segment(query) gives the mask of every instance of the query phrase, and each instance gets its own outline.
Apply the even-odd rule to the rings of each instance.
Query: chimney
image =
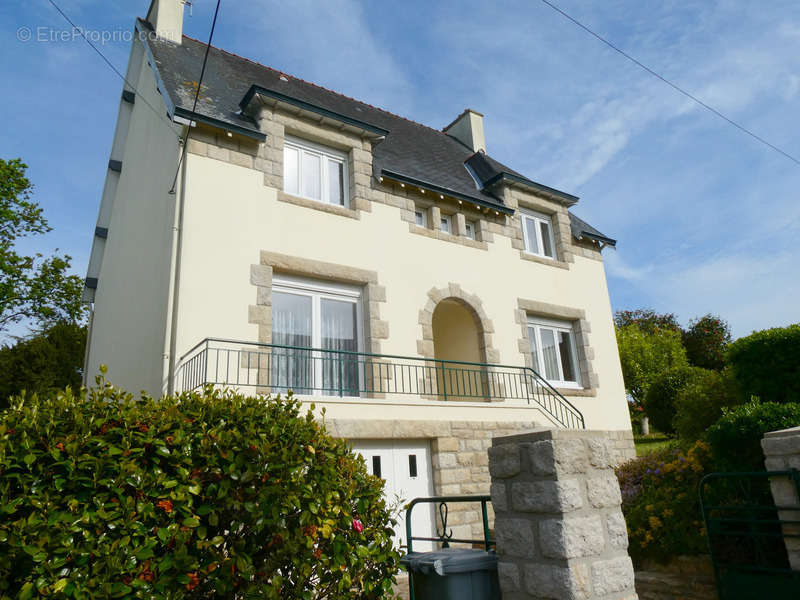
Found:
[[[152,0],[146,19],[153,27],[158,37],[171,41],[178,44],[182,43],[182,34],[185,0]]]
[[[471,109],[467,108],[450,124],[443,129],[444,132],[464,144],[475,152],[480,151],[485,152],[486,146],[483,125],[483,115]]]

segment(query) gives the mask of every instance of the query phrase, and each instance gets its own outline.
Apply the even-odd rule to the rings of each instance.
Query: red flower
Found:
[[[60,442],[56,444],[56,448],[59,450],[63,452],[65,449],[63,442]]]
[[[156,506],[163,509],[167,514],[171,513],[173,509],[173,505],[171,501],[169,500],[162,500],[158,502]]]
[[[364,527],[362,523],[359,519],[353,519],[352,524],[353,529],[357,532],[359,533],[363,532]]]

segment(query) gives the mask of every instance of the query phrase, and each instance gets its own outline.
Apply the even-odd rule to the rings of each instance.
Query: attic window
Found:
[[[286,193],[330,204],[347,207],[349,203],[347,192],[349,188],[348,183],[347,160],[346,154],[333,149],[310,142],[287,136],[284,146],[284,189]]]

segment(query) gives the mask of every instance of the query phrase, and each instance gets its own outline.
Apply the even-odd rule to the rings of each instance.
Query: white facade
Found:
[[[582,414],[586,428],[621,430],[620,450],[628,453],[630,427],[600,244],[572,236],[568,208],[575,202],[520,182],[500,182],[495,189],[507,210],[503,213],[425,187],[374,175],[371,149],[382,141],[373,134],[288,109],[279,103],[247,106],[265,139],[259,141],[223,124],[193,123],[186,157],[178,173],[179,141],[186,126],[159,116],[175,113],[146,42],[134,41],[129,76],[137,91],[134,103],[123,100],[111,158],[122,163],[121,172],[110,170],[97,225],[108,233],[94,240],[87,299],[94,303],[85,371],[89,382],[104,364],[111,382],[133,392],[144,390],[155,395],[183,388],[191,367],[182,357],[208,338],[231,340],[238,375],[254,376],[245,392],[267,392],[262,368],[241,363],[245,357],[278,352],[269,345],[280,334],[275,304],[281,281],[298,281],[336,291],[337,285],[355,298],[356,351],[400,358],[375,358],[388,364],[435,365],[438,359],[482,363],[474,372],[556,369],[558,393]],[[441,373],[416,377],[403,394],[384,389],[336,394],[318,390],[300,394],[304,401],[314,402],[335,435],[361,441],[364,451],[383,441],[387,452],[405,438],[418,445],[429,493],[473,493],[489,491],[485,452],[492,435],[547,425],[563,426],[554,410],[546,410],[529,394],[512,393],[508,380],[492,392],[441,394]],[[296,147],[330,148],[331,166],[340,158],[343,172],[326,181],[326,198],[338,198],[337,184],[346,198],[337,206],[284,192],[284,144],[287,139]],[[211,375],[210,354],[206,356],[200,383],[226,383]],[[323,299],[311,300],[310,323],[319,319]],[[365,363],[359,363],[359,388],[366,386]],[[521,214],[543,217],[549,226],[541,227]],[[542,349],[564,332],[564,345]],[[307,338],[318,343],[326,334],[318,331]],[[472,531],[477,527],[467,519],[461,525]],[[424,392],[424,379],[437,390]],[[397,372],[383,381],[397,384]],[[176,193],[169,193],[177,172]],[[535,233],[540,247],[531,251]],[[312,156],[306,170],[317,168]]]

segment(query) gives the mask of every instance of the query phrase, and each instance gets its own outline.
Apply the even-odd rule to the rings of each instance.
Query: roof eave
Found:
[[[518,185],[529,188],[539,193],[547,196],[568,206],[572,206],[578,202],[579,197],[561,191],[532,181],[528,179],[506,172],[501,172],[485,182],[484,187],[490,187],[501,182],[513,185]]]
[[[236,133],[256,140],[262,142],[266,140],[266,134],[257,130],[238,125],[225,120],[218,119],[200,114],[181,107],[176,107],[174,111],[174,116],[180,117],[192,121],[201,122],[216,127]]]
[[[268,99],[275,104],[281,104],[337,122],[356,130],[362,135],[378,139],[386,137],[390,131],[347,116],[281,93],[253,84],[243,98],[239,105],[243,113],[247,110],[254,98],[259,97],[263,99]]]
[[[413,177],[385,169],[381,169],[381,175],[396,181],[416,186],[423,189],[473,203],[477,205],[509,215],[513,215],[515,211],[512,209],[498,202],[493,202],[477,197],[466,194]]]

